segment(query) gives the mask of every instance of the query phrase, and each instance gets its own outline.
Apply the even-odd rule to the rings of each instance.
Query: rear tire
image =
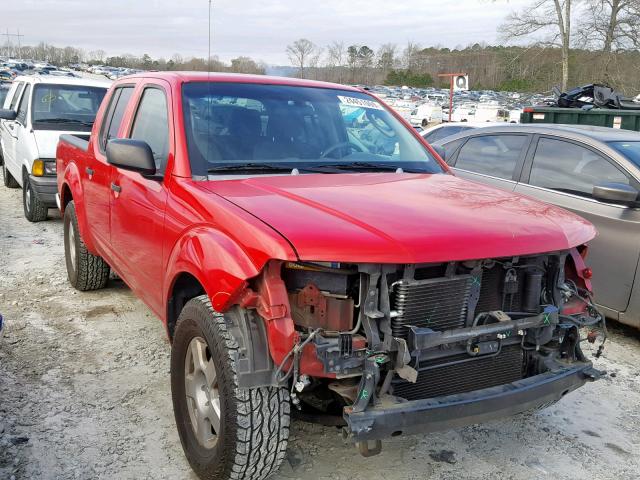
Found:
[[[29,176],[25,174],[23,178],[23,206],[25,218],[31,222],[38,222],[47,220],[48,208],[36,195],[30,183]]]
[[[104,288],[107,284],[109,277],[110,267],[101,257],[91,254],[87,249],[85,244],[80,235],[74,202],[70,201],[65,208],[64,217],[64,242],[66,266],[70,283],[75,288],[81,291],[86,291]]]
[[[175,420],[185,455],[196,474],[203,480],[263,480],[276,472],[285,456],[289,431],[290,407],[288,390],[277,387],[238,388],[236,366],[237,343],[228,331],[224,316],[214,311],[207,295],[202,295],[189,301],[182,310],[175,329],[171,357],[171,383]]]
[[[427,119],[423,119],[421,123],[421,125],[423,128],[427,128],[429,124],[429,121]]]
[[[18,183],[8,171],[6,168],[6,166],[3,161],[2,167],[3,179],[3,183],[5,187],[14,189],[19,187]]]

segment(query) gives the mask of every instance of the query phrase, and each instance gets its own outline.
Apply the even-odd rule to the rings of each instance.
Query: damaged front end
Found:
[[[379,453],[382,437],[445,429],[483,421],[549,405],[600,374],[585,357],[580,343],[600,341],[599,356],[607,333],[604,321],[590,299],[589,270],[583,264],[584,247],[567,251],[520,257],[416,265],[324,263],[320,262],[271,262],[261,277],[251,284],[238,303],[243,307],[254,310],[266,321],[250,323],[249,334],[264,329],[270,358],[265,359],[267,346],[248,355],[246,372],[238,372],[241,386],[269,381],[291,388],[293,405],[306,412],[342,414],[345,438],[357,443],[363,455]]]

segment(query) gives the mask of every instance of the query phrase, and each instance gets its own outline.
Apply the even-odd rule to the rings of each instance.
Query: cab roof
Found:
[[[153,78],[162,79],[172,84],[178,84],[194,82],[205,82],[207,81],[219,83],[242,83],[263,84],[293,86],[335,89],[356,92],[361,92],[361,89],[340,84],[287,77],[260,75],[232,73],[210,72],[165,72],[144,72],[122,77],[118,80],[130,80],[134,78]]]
[[[60,76],[38,75],[22,75],[15,78],[13,83],[22,81],[34,84],[45,84],[68,85],[80,85],[84,86],[110,88],[112,82],[108,81],[83,77],[81,78]]]

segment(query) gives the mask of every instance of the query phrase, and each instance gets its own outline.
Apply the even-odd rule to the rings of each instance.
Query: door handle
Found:
[[[94,170],[88,167],[87,166],[85,170],[88,176],[89,180],[91,180],[93,175],[94,175]]]
[[[120,194],[121,190],[121,187],[118,185],[112,182],[111,185],[111,189],[114,193],[115,198],[118,198]]]

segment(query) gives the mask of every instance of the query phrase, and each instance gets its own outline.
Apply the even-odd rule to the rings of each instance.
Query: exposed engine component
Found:
[[[577,276],[577,268],[565,266],[576,259],[566,251],[552,254],[423,265],[353,265],[318,263],[287,263],[282,274],[289,295],[291,316],[299,333],[299,341],[278,368],[280,379],[289,379],[296,406],[302,409],[310,408],[312,414],[343,407],[346,418],[394,401],[405,402],[473,392],[518,382],[586,360],[580,348],[580,341],[601,342],[599,354],[606,338],[604,320],[591,301],[590,293]],[[309,355],[320,364],[327,379],[310,381],[299,369],[300,357]],[[596,370],[588,374],[597,379]]]

